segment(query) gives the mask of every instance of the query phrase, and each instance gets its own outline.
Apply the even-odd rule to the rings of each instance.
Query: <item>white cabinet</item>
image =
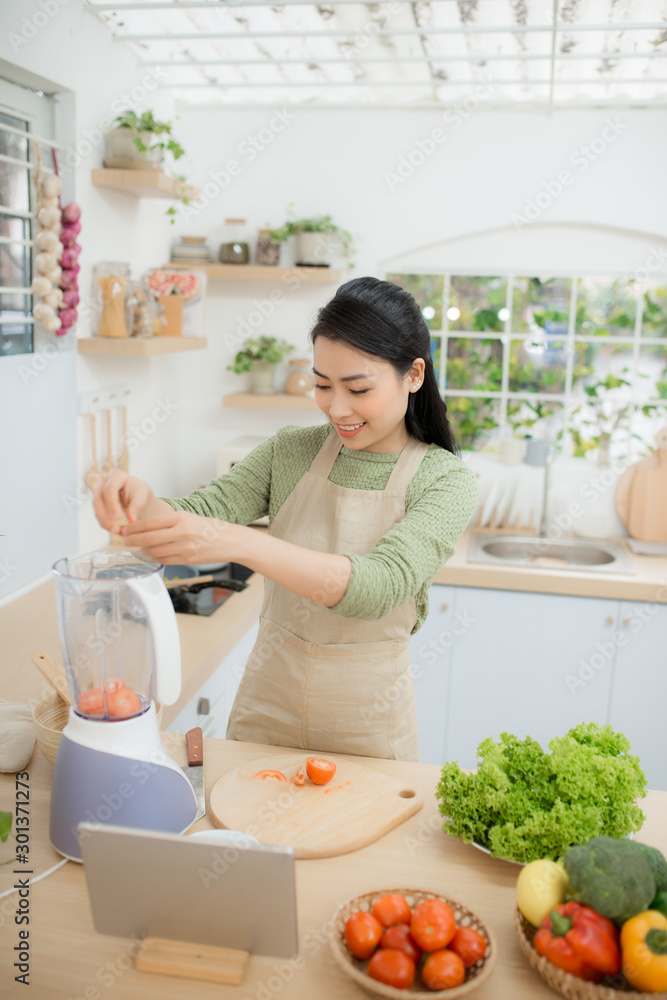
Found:
[[[667,790],[667,606],[649,603],[637,604],[615,600],[433,585],[430,591],[430,610],[426,623],[411,641],[422,762],[438,764],[456,759],[462,767],[475,768],[477,744],[487,737],[497,739],[503,730],[520,737],[531,736],[546,748],[550,739],[583,722],[610,723],[631,740],[632,752],[639,756],[651,788]]]
[[[610,699],[614,647],[609,641],[617,623],[617,601],[467,588],[457,588],[455,605],[457,614],[464,614],[468,627],[452,647],[448,697],[446,759],[459,761],[462,767],[475,767],[477,743],[489,735],[495,739],[505,730],[519,737],[531,736],[546,747],[549,740],[581,722],[605,723]],[[600,670],[583,668],[606,642],[611,653]]]
[[[411,639],[411,664],[415,687],[415,696],[419,728],[420,758],[423,763],[442,764],[445,759],[445,734],[448,678],[449,668],[449,652],[461,628],[459,621],[455,619],[453,608],[455,588],[436,585],[431,587],[429,597],[430,603],[429,614],[421,629]]]
[[[259,622],[258,620],[233,649],[193,698],[181,711],[169,727],[169,731],[183,733],[196,726],[201,726],[204,736],[220,738],[225,738],[228,719],[246,662],[257,637]],[[202,706],[202,700],[208,700],[208,706]],[[208,707],[208,711],[204,712],[199,709]]]
[[[629,738],[633,752],[639,756],[650,788],[667,790],[667,606],[659,604],[622,602],[620,606],[620,627],[617,631],[616,643],[617,647],[610,720],[611,724]]]

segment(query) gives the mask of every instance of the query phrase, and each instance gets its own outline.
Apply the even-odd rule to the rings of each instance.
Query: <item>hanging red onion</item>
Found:
[[[77,311],[73,308],[67,308],[59,311],[59,316],[62,327],[71,327],[75,323],[77,316]]]
[[[81,209],[74,201],[65,206],[62,210],[61,218],[63,225],[67,225],[78,222],[81,216]]]
[[[64,291],[77,288],[77,274],[79,270],[79,265],[76,265],[76,268],[67,269],[63,271],[60,283],[60,287]]]
[[[63,294],[63,301],[66,308],[75,308],[80,302],[78,291],[74,288],[66,290]]]
[[[81,225],[79,221],[64,226],[59,234],[61,243],[66,247],[72,247],[76,242],[76,238],[81,230]]]
[[[78,255],[74,248],[75,247],[64,248],[63,251],[60,263],[63,269],[72,269],[76,264]]]

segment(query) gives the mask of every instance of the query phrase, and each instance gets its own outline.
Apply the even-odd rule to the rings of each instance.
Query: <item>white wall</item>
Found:
[[[0,58],[73,91],[76,97],[75,133],[81,159],[75,168],[76,197],[83,209],[81,286],[89,289],[92,264],[100,260],[128,260],[137,276],[147,267],[167,261],[171,240],[183,233],[207,235],[217,251],[226,217],[246,217],[250,243],[259,226],[284,222],[289,202],[300,216],[327,213],[357,236],[354,274],[382,274],[400,265],[461,266],[468,270],[513,266],[546,271],[569,265],[631,274],[643,266],[650,246],[667,247],[667,204],[664,198],[664,164],[667,158],[667,114],[656,111],[561,111],[552,117],[528,112],[490,112],[481,106],[467,118],[433,112],[361,111],[298,111],[287,121],[275,111],[180,110],[174,128],[188,155],[181,169],[210,196],[168,225],[163,201],[141,201],[91,186],[90,170],[102,161],[101,131],[116,102],[131,103],[133,85],[144,88],[142,105],[168,117],[173,111],[169,92],[156,89],[122,43],[114,43],[102,23],[72,0],[33,39],[15,50],[8,39],[37,5],[0,0],[4,33],[0,40]],[[242,434],[271,434],[283,423],[311,424],[319,414],[223,409],[221,396],[244,387],[243,379],[227,371],[244,321],[259,318],[257,303],[268,300],[271,285],[251,282],[211,283],[206,318],[208,350],[153,358],[78,357],[78,390],[119,383],[129,386],[129,423],[145,438],[131,455],[131,471],[147,479],[159,495],[183,495],[214,475],[216,447]],[[255,328],[257,333],[276,334],[303,348],[316,311],[334,290],[332,286],[303,284]],[[516,231],[512,219],[565,169],[572,179],[531,225]],[[87,497],[77,509],[81,551],[106,543]],[[148,436],[140,428],[162,399],[176,409]],[[80,481],[90,460],[86,426],[78,419]],[[593,243],[582,254],[584,235],[570,224],[598,227]],[[590,153],[597,158],[583,170],[581,148],[597,141]],[[240,166],[225,184],[224,169],[232,159]],[[497,229],[497,233],[459,242],[462,236]],[[249,140],[254,137],[261,148],[251,160]],[[293,247],[286,246],[282,263],[293,263]],[[60,502],[46,492],[43,504]],[[400,165],[407,178],[396,181]],[[90,332],[82,321],[80,335]]]

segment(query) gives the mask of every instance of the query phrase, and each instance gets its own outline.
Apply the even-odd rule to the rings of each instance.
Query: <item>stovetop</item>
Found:
[[[221,577],[208,583],[196,584],[190,587],[175,587],[168,590],[174,609],[177,613],[209,616],[229,598],[234,593],[247,589],[248,583]]]

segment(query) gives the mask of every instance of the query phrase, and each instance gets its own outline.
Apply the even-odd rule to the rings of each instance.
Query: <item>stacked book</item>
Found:
[[[182,236],[179,241],[173,245],[171,253],[171,263],[194,265],[205,265],[212,263],[212,256],[211,251],[206,242],[206,237],[190,236]]]

